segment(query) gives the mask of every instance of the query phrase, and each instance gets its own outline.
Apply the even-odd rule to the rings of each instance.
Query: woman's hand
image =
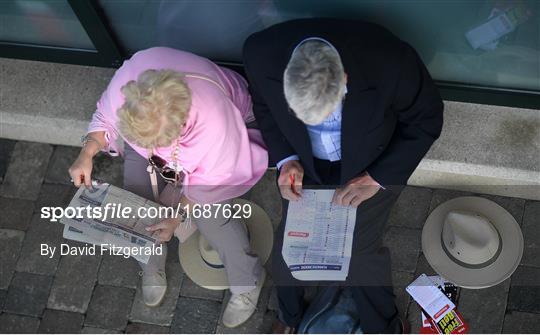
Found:
[[[78,187],[84,184],[88,188],[92,188],[91,179],[91,175],[93,167],[92,156],[87,154],[85,151],[81,151],[78,157],[68,170],[72,180],[75,186]]]
[[[87,139],[84,144],[78,157],[68,170],[70,176],[75,186],[78,187],[84,184],[88,188],[92,188],[91,174],[93,167],[92,159],[100,150],[106,146],[105,131],[98,131],[96,132],[92,132],[87,135]]]
[[[146,227],[147,231],[153,232],[157,231],[157,239],[161,242],[169,242],[173,235],[176,229],[181,222],[181,218],[168,218],[163,220],[156,224]]]

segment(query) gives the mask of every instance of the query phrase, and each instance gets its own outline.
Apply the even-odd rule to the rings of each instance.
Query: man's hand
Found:
[[[174,234],[176,229],[181,222],[180,218],[168,218],[163,220],[156,224],[147,227],[146,230],[151,232],[158,231],[157,236],[160,242],[166,242],[170,240]]]
[[[302,188],[302,182],[304,174],[304,170],[302,166],[299,161],[295,160],[291,160],[283,164],[280,170],[278,181],[280,192],[283,198],[292,201],[297,201],[301,198]]]
[[[363,202],[371,198],[378,192],[381,187],[368,173],[363,173],[362,175],[349,181],[343,188],[336,189],[332,202],[338,205],[357,207]]]

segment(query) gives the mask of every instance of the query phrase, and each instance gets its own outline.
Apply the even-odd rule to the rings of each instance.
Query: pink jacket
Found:
[[[247,82],[239,75],[233,71],[220,67],[208,60],[190,53],[163,47],[157,47],[138,52],[117,70],[106,90],[97,104],[97,109],[88,128],[88,132],[105,131],[109,146],[108,150],[119,152],[118,140],[122,138],[126,142],[138,153],[144,157],[148,157],[148,151],[125,140],[117,129],[117,110],[124,104],[124,97],[120,90],[127,82],[138,79],[139,74],[149,69],[170,69],[180,72],[201,75],[215,82],[187,76],[186,81],[192,92],[192,103],[187,122],[180,137],[178,164],[182,167],[185,174],[183,183],[184,193],[190,200],[201,203],[211,203],[230,199],[244,194],[259,180],[267,168],[268,160],[267,153],[259,131],[246,128],[245,122],[253,119],[251,98],[247,89]],[[165,148],[156,148],[153,153],[170,162],[173,146]]]

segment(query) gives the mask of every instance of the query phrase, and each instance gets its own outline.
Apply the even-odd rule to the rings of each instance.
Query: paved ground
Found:
[[[270,280],[264,288],[256,314],[246,325],[232,331],[223,327],[219,320],[228,295],[223,292],[206,290],[198,287],[183,274],[175,253],[171,252],[168,261],[169,292],[162,306],[148,309],[141,303],[137,263],[120,257],[72,256],[56,256],[50,259],[39,256],[39,243],[63,244],[61,224],[40,220],[39,213],[42,206],[66,205],[75,190],[69,183],[66,171],[79,149],[38,143],[8,141],[0,139],[0,291],[0,333],[26,332],[113,333],[212,333],[216,332],[253,333],[269,332],[272,321],[276,314],[276,301]],[[540,332],[540,224],[540,202],[493,196],[486,196],[507,209],[521,225],[525,238],[525,252],[521,264],[512,277],[496,287],[482,290],[462,290],[458,308],[470,324],[473,333],[513,333]],[[420,273],[433,273],[421,252],[420,238],[422,225],[431,210],[443,201],[467,193],[415,187],[407,187],[392,211],[384,242],[392,251],[395,288],[399,308],[413,324],[413,330],[418,329],[419,319],[418,308],[403,290]],[[279,194],[273,185],[273,177],[270,173],[246,196],[265,208],[276,225],[280,216]],[[121,160],[103,156],[96,159],[94,176],[121,186]]]

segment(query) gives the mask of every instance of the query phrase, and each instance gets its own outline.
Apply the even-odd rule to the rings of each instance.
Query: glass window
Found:
[[[540,0],[499,0],[407,1],[386,0],[370,1],[348,0],[305,0],[193,1],[189,0],[167,1],[144,0],[132,1],[98,0],[123,46],[131,52],[159,45],[168,46],[193,52],[215,60],[240,62],[243,41],[250,34],[276,23],[300,17],[332,17],[361,19],[381,24],[416,48],[435,80],[485,86],[540,91]]]
[[[72,10],[68,2],[59,0],[49,1],[6,0],[0,0],[0,42],[11,42],[44,46],[63,47],[95,50],[94,46]]]

